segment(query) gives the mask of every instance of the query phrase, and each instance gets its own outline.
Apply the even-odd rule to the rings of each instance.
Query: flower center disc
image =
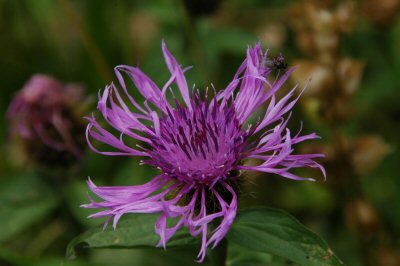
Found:
[[[164,173],[187,183],[207,184],[213,185],[219,180],[228,178],[230,173],[242,158],[241,153],[246,143],[247,135],[242,129],[242,125],[236,120],[234,108],[226,106],[221,108],[215,100],[210,103],[202,100],[197,95],[196,102],[192,102],[192,110],[185,108],[178,104],[176,109],[168,110],[168,115],[164,115],[160,121],[160,134],[152,139],[152,148],[149,152],[152,158],[144,162],[160,168]]]

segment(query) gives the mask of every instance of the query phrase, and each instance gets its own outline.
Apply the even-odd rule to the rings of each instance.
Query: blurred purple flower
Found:
[[[118,138],[100,126],[94,116],[88,118],[90,122],[87,128],[87,138],[90,146],[94,151],[106,155],[144,156],[143,164],[156,166],[162,172],[146,184],[138,186],[110,187],[98,187],[89,179],[88,184],[93,193],[100,197],[103,201],[98,202],[92,199],[90,204],[82,205],[87,208],[106,208],[90,217],[110,217],[115,228],[121,216],[126,213],[162,213],[156,224],[156,231],[160,236],[159,246],[165,247],[169,239],[183,226],[188,227],[193,236],[202,235],[202,244],[198,257],[200,262],[205,258],[207,247],[215,247],[226,235],[236,216],[238,205],[238,188],[239,178],[243,170],[251,170],[277,174],[290,179],[299,180],[314,180],[310,178],[303,178],[291,172],[293,168],[306,167],[319,168],[325,175],[324,168],[312,159],[324,156],[320,154],[293,154],[293,145],[306,140],[318,138],[315,133],[304,135],[297,134],[293,136],[287,127],[290,111],[299,98],[292,99],[297,86],[281,99],[276,101],[275,93],[280,89],[294,69],[288,70],[284,75],[270,83],[267,78],[273,71],[264,64],[268,58],[268,51],[263,53],[261,43],[247,49],[247,57],[228,86],[211,98],[207,91],[205,97],[201,97],[199,91],[193,90],[190,94],[184,73],[188,69],[182,69],[163,41],[162,48],[167,66],[172,76],[161,89],[138,68],[122,65],[115,68],[118,80],[129,102],[128,106],[114,84],[108,85],[99,97],[98,108],[108,123],[121,134]],[[142,107],[128,92],[123,75],[128,75],[139,91],[146,99]],[[268,100],[268,106],[262,118],[254,126],[248,123],[252,115]],[[173,105],[167,98],[167,91],[174,82],[178,87],[184,103],[179,102],[171,91],[174,101]],[[90,141],[90,137],[117,149],[117,151],[98,151]],[[130,146],[122,139],[126,136],[141,141],[145,146]],[[258,159],[261,163],[256,166],[243,165],[243,161],[248,158]],[[167,218],[178,218],[174,227],[167,227]],[[208,230],[212,222],[218,226],[211,232]],[[131,110],[129,105],[134,106],[136,111]]]
[[[82,123],[78,119],[79,115],[74,114],[76,104],[82,105],[84,88],[82,86],[74,84],[69,84],[65,85],[54,79],[48,76],[40,74],[36,74],[26,83],[21,91],[15,96],[10,105],[7,113],[7,117],[10,123],[10,132],[12,137],[18,139],[25,149],[26,157],[41,164],[66,163],[65,159],[68,157],[69,162],[72,158],[77,158],[82,155],[83,143],[81,136],[84,136],[84,129]]]

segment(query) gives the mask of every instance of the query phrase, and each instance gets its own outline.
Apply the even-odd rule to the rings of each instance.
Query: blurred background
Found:
[[[169,77],[161,52],[161,39],[165,39],[169,48],[183,66],[194,65],[187,73],[188,82],[203,90],[212,83],[218,91],[228,84],[245,56],[246,47],[260,40],[272,55],[283,54],[290,66],[301,66],[293,75],[286,89],[297,83],[304,85],[312,78],[310,85],[295,108],[290,127],[294,131],[298,130],[302,120],[304,133],[316,132],[322,136],[322,140],[300,146],[300,152],[317,151],[326,154],[323,164],[327,170],[327,182],[316,172],[306,171],[300,174],[319,178],[319,182],[294,182],[277,176],[247,173],[241,196],[240,207],[263,205],[284,209],[325,239],[337,255],[348,265],[400,265],[400,176],[399,172],[400,116],[400,0],[333,1],[181,0],[130,1],[126,0],[94,1],[61,0],[56,1],[14,1],[0,0],[0,67],[1,71],[0,106],[2,117],[0,133],[0,265],[190,265],[195,257],[187,252],[152,250],[85,250],[73,261],[64,260],[66,247],[73,237],[104,221],[86,219],[92,211],[79,208],[81,204],[88,202],[86,180],[89,175],[100,185],[127,185],[140,184],[152,178],[157,172],[153,169],[138,165],[138,159],[98,155],[88,149],[84,135],[86,121],[82,118],[94,112],[98,91],[114,80],[113,67],[120,64],[138,65],[161,87]],[[268,265],[294,265],[270,256]],[[251,265],[237,262],[231,255],[228,265]],[[235,246],[228,251],[234,253]]]

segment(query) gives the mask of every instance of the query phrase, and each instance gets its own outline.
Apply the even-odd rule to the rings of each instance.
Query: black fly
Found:
[[[265,66],[273,70],[282,71],[286,71],[288,67],[288,64],[286,60],[281,53],[280,55],[270,58],[266,59],[265,64]]]

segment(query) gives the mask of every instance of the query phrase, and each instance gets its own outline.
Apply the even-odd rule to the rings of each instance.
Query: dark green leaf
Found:
[[[257,266],[272,265],[273,257],[271,254],[264,253],[252,251],[244,248],[232,242],[228,246],[228,253],[227,264],[231,266]]]
[[[283,211],[264,207],[247,210],[238,215],[227,237],[230,241],[248,249],[255,251],[268,253],[282,257],[303,265],[344,265],[321,238],[309,230],[293,217]]]
[[[118,224],[116,231],[110,225],[104,232],[101,226],[88,231],[77,237],[71,241],[67,248],[66,256],[71,259],[75,257],[78,246],[83,246],[91,248],[155,248],[160,239],[158,234],[155,231],[155,224],[159,215],[141,214],[129,214],[122,218]],[[173,248],[186,247],[190,245],[195,245],[199,242],[190,235],[188,231],[184,230],[179,230],[168,243],[166,248]]]
[[[202,266],[213,265],[208,261],[206,261],[200,265],[195,261],[198,251],[199,250],[190,246],[187,248],[171,249],[163,250],[162,248],[154,249],[106,249],[92,250],[90,257],[91,258],[91,262],[99,264],[103,266],[115,266],[138,265],[175,266]]]
[[[58,256],[42,256],[39,258],[21,254],[21,252],[17,252],[3,248],[0,248],[0,265],[28,266],[52,266],[56,265],[69,266],[87,266],[89,262],[80,260],[72,261],[66,261],[65,258]],[[91,266],[104,265],[102,264],[96,264],[90,263]]]
[[[78,260],[74,261],[66,261],[65,258],[58,256],[42,256],[39,258],[21,254],[20,252],[15,252],[15,251],[3,248],[0,248],[0,264],[5,262],[5,265],[26,266],[52,266],[56,265],[69,266],[86,266],[88,265],[87,261]],[[99,263],[95,264],[91,263],[91,266],[104,265]]]
[[[0,206],[0,243],[34,223],[38,221],[51,211],[56,205],[56,199],[51,191],[46,184],[39,177],[32,175],[27,175],[18,177],[12,179],[6,183],[1,185],[0,194],[0,202],[2,203]]]

